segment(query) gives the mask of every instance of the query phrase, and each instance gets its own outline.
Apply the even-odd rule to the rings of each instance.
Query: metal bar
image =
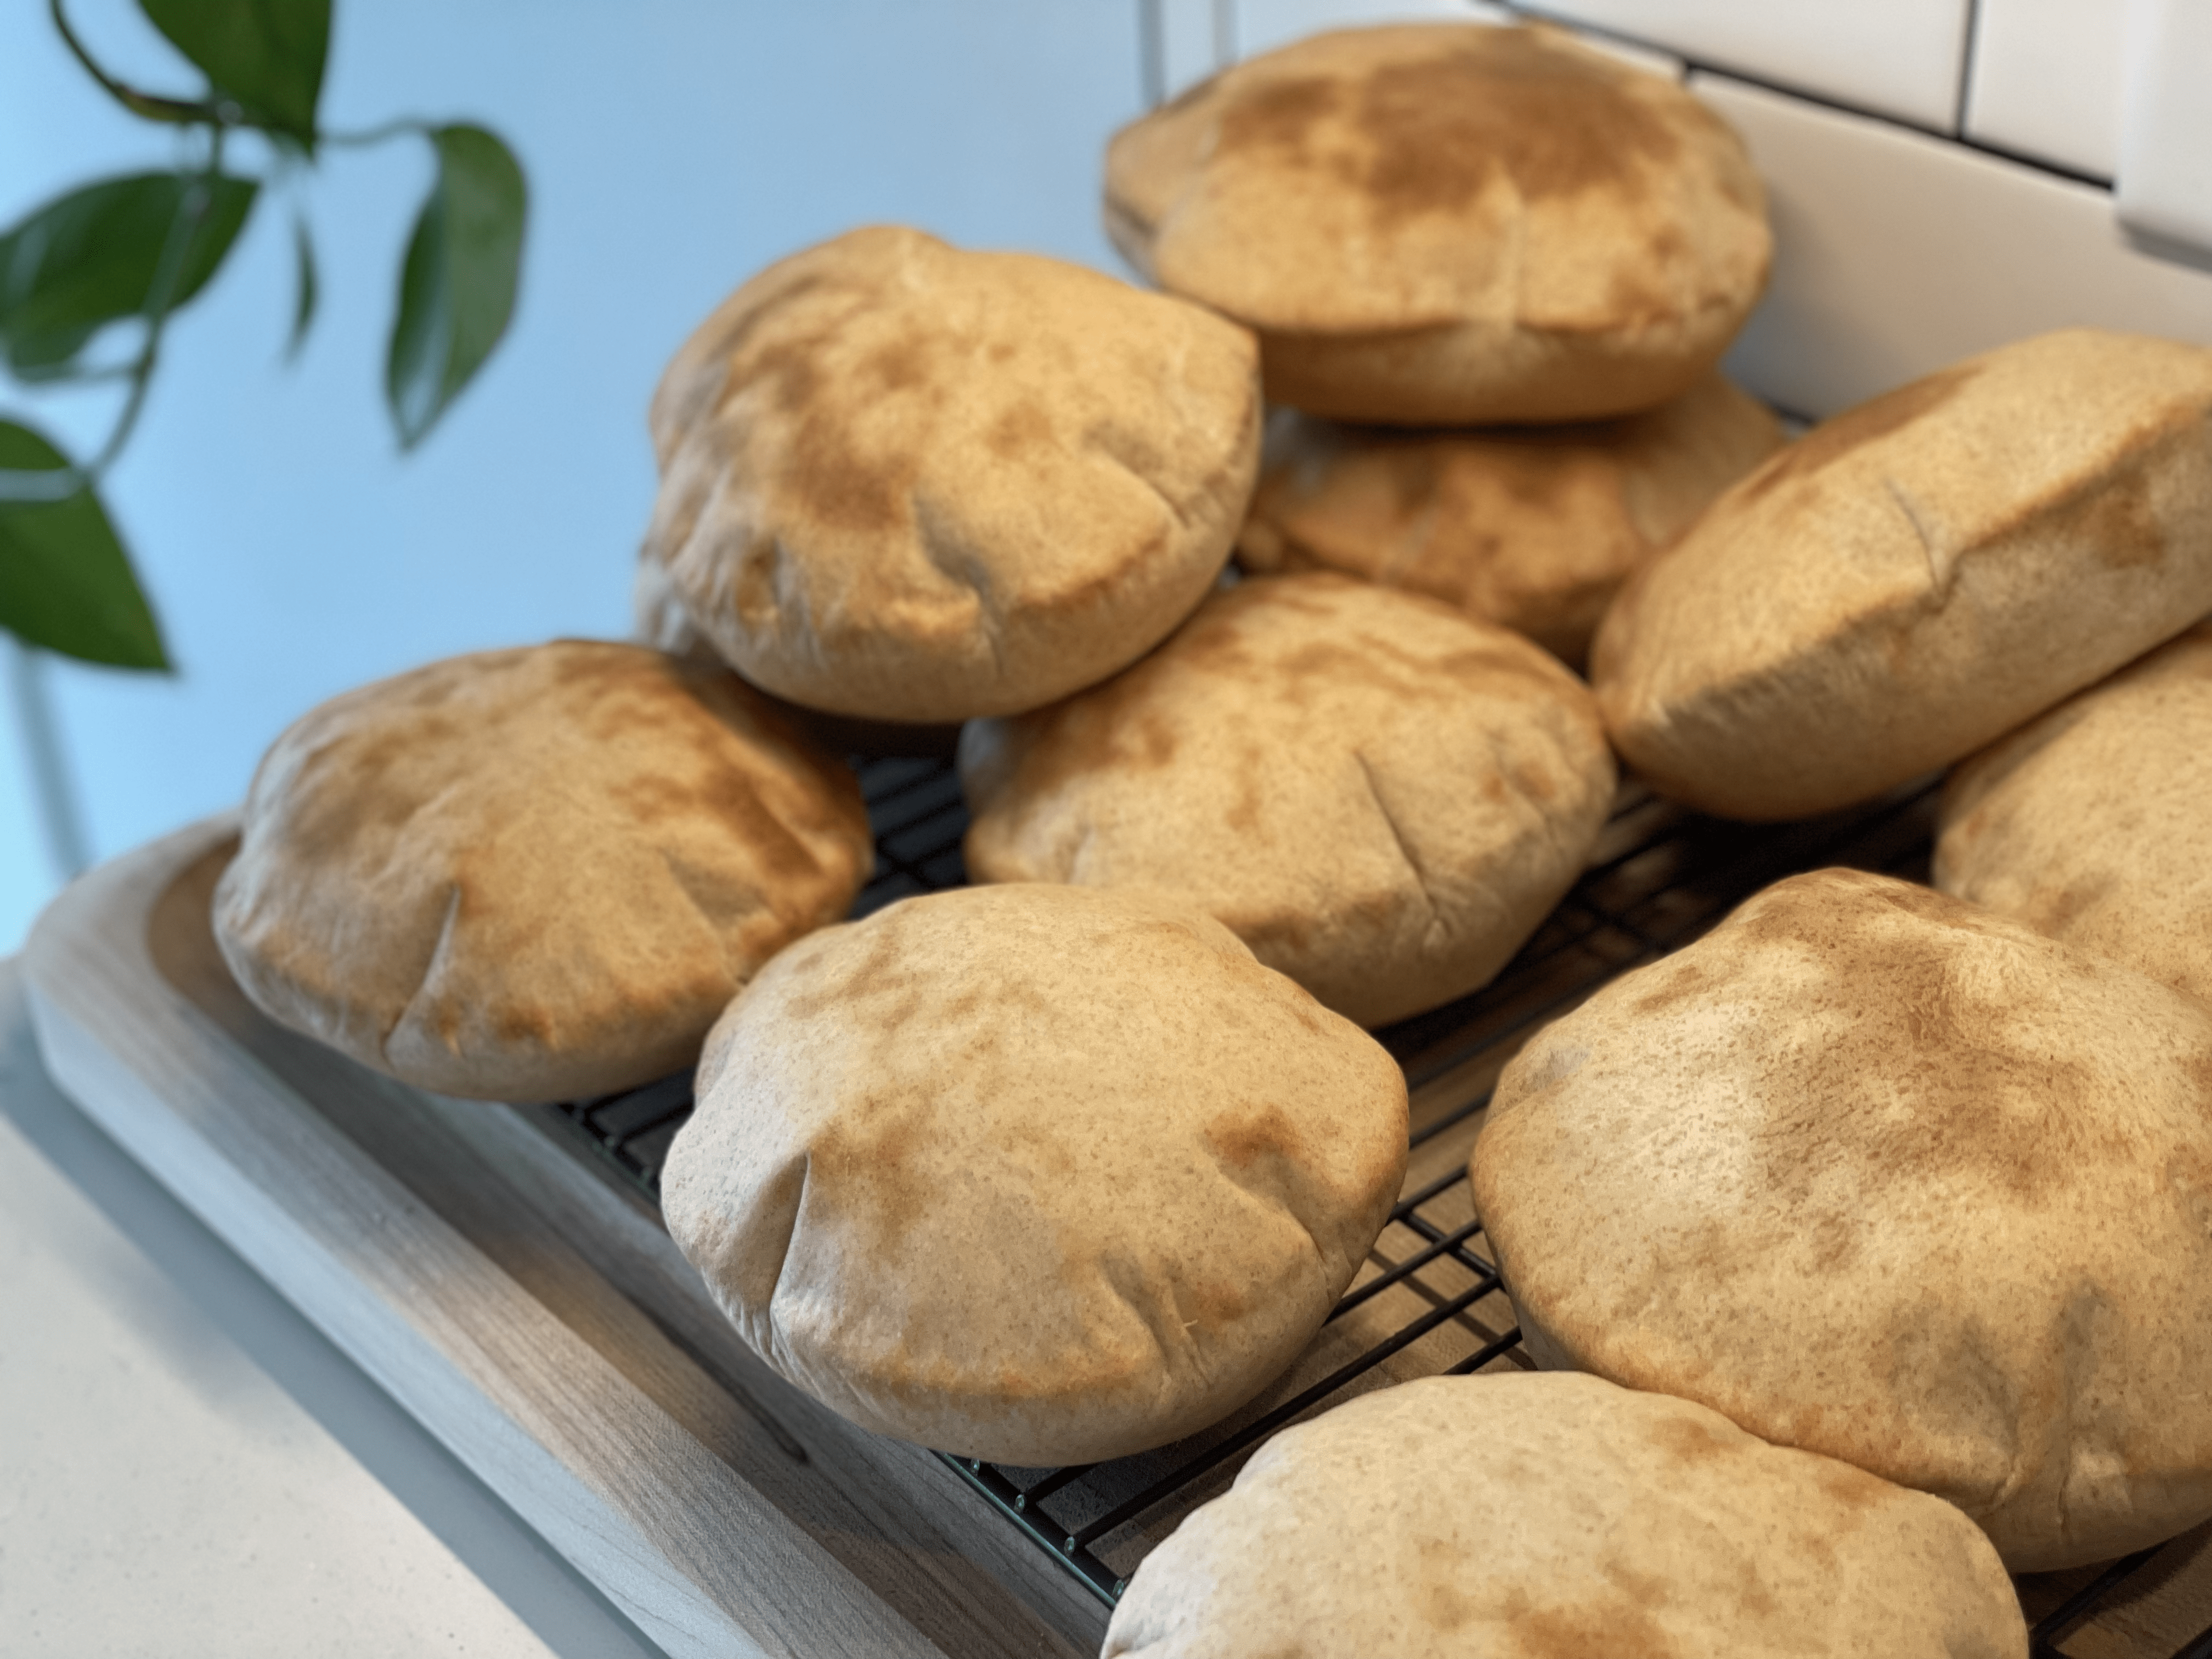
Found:
[[[1341,1297],[1324,1322],[1329,1322],[1441,1256],[1481,1228],[1479,1220],[1469,1223],[1449,1237],[1430,1243],[1425,1249],[1394,1266],[1373,1279],[1358,1286]]]
[[[2086,1615],[2106,1594],[2149,1560],[2162,1546],[2154,1546],[2113,1563],[2105,1572],[2033,1626],[2030,1632],[2032,1655],[2057,1654],[2055,1642],[2072,1625]]]
[[[1359,1375],[1419,1340],[1490,1291],[1486,1285],[1465,1293],[1425,1315],[1228,1439],[1070,1535],[1072,1547],[1083,1547],[1124,1524],[1193,1481],[1272,1434],[1276,1429]]]

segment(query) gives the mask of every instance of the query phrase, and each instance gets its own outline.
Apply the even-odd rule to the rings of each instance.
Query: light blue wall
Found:
[[[64,667],[52,678],[95,855],[106,856],[239,798],[261,749],[298,712],[350,684],[466,648],[624,629],[630,562],[654,489],[643,410],[665,357],[726,290],[769,259],[858,222],[903,220],[969,245],[1023,247],[1117,268],[1096,223],[1099,155],[1108,133],[1140,108],[1135,0],[629,0],[622,4],[564,0],[353,0],[341,7],[325,104],[331,125],[367,125],[402,112],[483,118],[514,144],[534,191],[531,238],[518,322],[489,370],[416,457],[399,460],[377,393],[398,254],[429,169],[419,144],[330,155],[309,198],[324,265],[323,316],[299,365],[277,363],[291,301],[289,232],[266,202],[219,283],[179,322],[144,423],[111,484],[111,501],[157,604],[182,672],[168,681]],[[95,168],[136,169],[166,157],[165,139],[112,111],[53,42],[41,9],[25,1],[0,12],[0,222]],[[27,816],[11,721],[0,726],[0,951],[11,948],[52,878]],[[119,0],[76,0],[88,30],[116,62],[151,81],[185,85],[173,60]],[[80,440],[104,429],[106,414],[82,399],[36,405],[39,419]]]

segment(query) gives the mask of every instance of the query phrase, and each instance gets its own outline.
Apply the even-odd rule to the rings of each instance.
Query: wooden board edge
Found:
[[[497,1399],[496,1358],[428,1320],[393,1289],[425,1267],[463,1275],[526,1322],[534,1303],[278,1082],[239,1055],[157,971],[144,945],[147,913],[173,874],[234,831],[229,814],[197,823],[96,868],[62,893],[36,922],[23,954],[25,990],[42,1055],[57,1085],[675,1659],[841,1651],[936,1656],[941,1652],[548,1315],[530,1334],[617,1408],[605,1414],[629,1434],[684,1442],[682,1490],[656,1490],[650,1468],[628,1492],[585,1480],[550,1442],[549,1425]],[[349,1218],[328,1191],[276,1192],[209,1123],[257,1137],[277,1119],[385,1208],[366,1238],[335,1236]],[[726,1518],[743,1521],[730,1545],[754,1567],[750,1596],[719,1594],[669,1563],[651,1512],[696,1499],[703,1480]],[[363,1284],[362,1252],[403,1256]],[[178,1097],[189,1092],[198,1114],[180,1109]]]

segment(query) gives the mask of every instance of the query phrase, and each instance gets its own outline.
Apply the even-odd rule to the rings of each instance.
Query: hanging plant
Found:
[[[76,460],[29,422],[0,415],[0,626],[33,647],[116,667],[166,671],[171,666],[157,622],[100,493],[141,415],[169,324],[216,276],[271,183],[307,177],[324,148],[421,140],[430,144],[437,168],[403,256],[385,368],[385,398],[404,450],[425,438],[492,353],[514,314],[527,209],[525,176],[507,145],[483,126],[402,118],[357,134],[323,130],[317,117],[331,21],[331,0],[137,0],[139,10],[207,79],[196,96],[159,95],[125,84],[97,64],[72,28],[60,0],[49,0],[53,23],[78,63],[106,93],[137,118],[195,133],[190,160],[175,168],[93,180],[40,205],[0,234],[0,367],[24,386],[114,382],[120,403],[106,439],[88,459]],[[316,315],[318,282],[309,222],[294,197],[295,289],[288,354],[297,352]],[[242,129],[266,137],[269,165],[261,173],[234,169],[230,138]],[[108,346],[115,330],[130,330],[119,356]]]

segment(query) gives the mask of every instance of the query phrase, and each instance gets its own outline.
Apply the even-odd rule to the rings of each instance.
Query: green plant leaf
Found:
[[[331,0],[138,0],[140,9],[157,28],[207,76],[217,93],[239,105],[252,124],[286,133],[313,152],[317,106],[326,61]]]
[[[432,131],[439,173],[415,225],[404,259],[386,368],[386,394],[403,448],[411,448],[425,436],[489,355],[507,326],[514,306],[526,214],[526,187],[520,165],[501,139],[481,127],[456,124]]]
[[[103,506],[88,486],[56,502],[10,501],[0,495],[0,625],[30,644],[82,659],[127,668],[167,670],[170,665],[155,618]],[[67,458],[41,434],[22,425],[0,418],[0,471],[49,471],[70,466]]]
[[[7,342],[9,366],[19,379],[29,383],[67,379],[75,369],[77,355],[97,331],[90,325],[46,331],[30,330],[10,335]]]
[[[304,343],[319,306],[319,284],[316,259],[311,235],[304,216],[295,215],[294,221],[295,264],[295,306],[292,327],[284,352],[287,362],[295,358]]]
[[[257,195],[255,181],[225,175],[209,179],[196,174],[153,173],[106,179],[50,201],[0,234],[0,343],[11,368],[28,378],[52,378],[99,326],[146,309],[171,229],[194,191],[208,191],[205,208],[186,245],[170,304],[173,310],[189,301],[204,286],[235,241]]]

